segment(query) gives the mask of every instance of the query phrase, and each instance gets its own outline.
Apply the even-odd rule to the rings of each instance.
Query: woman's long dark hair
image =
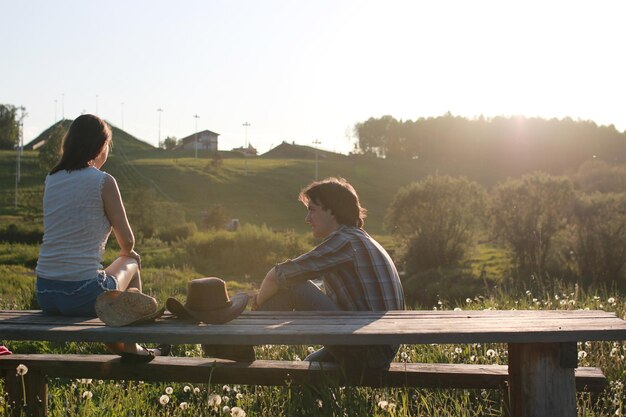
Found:
[[[51,175],[61,170],[71,171],[81,169],[89,166],[89,162],[96,158],[111,138],[111,130],[105,121],[94,115],[88,114],[84,114],[74,120],[63,140],[62,151],[62,155],[58,163],[54,166],[50,172]]]

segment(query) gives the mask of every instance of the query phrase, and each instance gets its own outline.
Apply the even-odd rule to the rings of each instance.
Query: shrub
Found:
[[[451,267],[457,265],[463,258],[467,248],[473,241],[474,234],[482,220],[485,207],[486,193],[480,185],[463,178],[454,178],[447,176],[431,176],[420,182],[413,183],[399,190],[388,210],[385,222],[388,229],[406,244],[405,264],[407,273],[411,274],[441,267]]]
[[[252,275],[257,280],[261,280],[269,269],[278,262],[294,257],[310,249],[310,246],[305,239],[291,232],[283,233],[275,233],[266,226],[244,225],[237,232],[219,231],[199,232],[187,239],[184,243],[185,262],[201,274],[225,277],[233,277],[244,278]]]
[[[19,243],[34,244],[38,244],[42,242],[43,232],[43,226],[38,224],[9,223],[9,224],[0,227],[0,242]]]
[[[509,180],[497,186],[490,203],[490,213],[492,233],[495,237],[509,244],[515,255],[519,267],[523,270],[534,272],[541,278],[545,271],[547,257],[549,253],[554,236],[561,230],[565,228],[573,206],[575,195],[572,183],[566,178],[550,176],[542,173],[537,173],[525,176],[518,180]]]
[[[445,300],[448,305],[461,304],[468,298],[471,298],[486,291],[486,282],[473,276],[470,271],[462,268],[438,268],[421,272],[407,277],[403,279],[403,284],[407,305],[411,307],[418,307],[429,308],[437,305],[438,300]]]
[[[160,240],[170,243],[179,240],[184,240],[188,238],[197,232],[197,226],[192,222],[188,222],[172,226],[159,231],[158,236]]]

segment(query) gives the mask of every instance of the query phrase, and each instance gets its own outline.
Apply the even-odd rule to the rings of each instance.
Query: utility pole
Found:
[[[195,156],[196,160],[198,156],[198,150],[197,133],[198,128],[197,127],[197,121],[199,117],[196,113],[193,117],[195,118],[195,136],[194,140]]]
[[[64,93],[62,93],[61,106],[61,111],[62,109],[61,114],[62,112],[61,119],[63,120],[65,119],[64,114]]]
[[[18,119],[18,130],[19,128],[18,137],[18,142],[16,148],[17,152],[16,165],[16,173],[14,207],[17,211],[18,201],[18,185],[21,179],[21,159],[23,144],[23,120],[27,114],[24,107],[20,106],[18,109],[21,113]]]
[[[247,130],[250,125],[251,127],[251,124],[246,121],[242,125],[245,129],[245,136],[244,155],[245,177],[246,176],[248,175],[247,156],[248,147],[247,134]]]
[[[319,180],[318,179],[318,150],[317,146],[321,144],[321,142],[317,139],[312,142],[314,144],[315,148],[315,181]]]
[[[57,121],[57,104],[58,100],[56,98],[54,101],[54,121],[55,125]]]
[[[158,116],[158,148],[161,148],[161,115],[163,111],[163,109],[162,108],[158,108],[157,111],[159,113]]]

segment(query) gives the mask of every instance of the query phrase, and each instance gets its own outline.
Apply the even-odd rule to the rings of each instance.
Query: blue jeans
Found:
[[[95,307],[95,301],[98,296],[104,292],[117,289],[118,285],[116,278],[101,271],[94,279],[79,281],[69,281],[51,280],[37,277],[36,286],[36,293],[39,305],[42,310],[45,314],[56,315],[94,317],[96,316]]]
[[[337,362],[343,365],[348,369],[368,368],[373,369],[386,369],[397,353],[398,346],[326,346],[308,355],[304,360],[311,362]],[[339,307],[311,281],[293,285],[286,289],[282,289],[257,309],[262,311],[342,311]]]

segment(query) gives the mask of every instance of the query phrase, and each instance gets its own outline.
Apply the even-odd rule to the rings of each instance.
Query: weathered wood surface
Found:
[[[0,371],[9,376],[14,375],[16,366],[24,363],[29,369],[29,374],[41,372],[50,377],[108,379],[201,383],[235,383],[255,385],[318,384],[401,387],[405,386],[439,388],[505,388],[508,377],[507,365],[443,364],[392,363],[388,372],[344,376],[335,364],[297,361],[276,361],[258,360],[251,363],[242,363],[210,358],[158,357],[148,364],[130,365],[121,363],[117,355],[81,355],[33,354],[8,356],[0,359]],[[579,391],[601,391],[606,385],[606,380],[600,369],[588,367],[576,369],[576,386]]]
[[[5,340],[31,340],[109,342],[125,342],[237,344],[321,344],[332,345],[462,343],[548,343],[605,340],[626,340],[626,322],[611,313],[600,311],[537,310],[445,311],[336,312],[245,312],[238,318],[225,325],[200,325],[182,322],[167,315],[155,323],[118,328],[107,327],[99,319],[46,316],[37,311],[5,311],[0,311],[0,336]]]

